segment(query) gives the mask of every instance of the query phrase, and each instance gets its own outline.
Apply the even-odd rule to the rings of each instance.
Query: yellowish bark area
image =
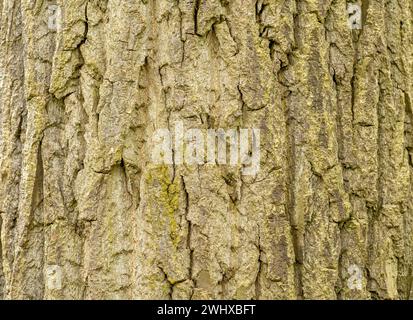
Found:
[[[0,299],[412,299],[413,245],[413,4],[411,0],[387,1],[299,0],[0,0]],[[179,120],[186,129],[260,129],[260,168],[256,175],[243,175],[241,165],[157,164],[151,159],[157,129],[172,129]]]

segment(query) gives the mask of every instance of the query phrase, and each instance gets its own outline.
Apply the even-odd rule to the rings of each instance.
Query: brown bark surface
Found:
[[[365,0],[357,2],[361,9],[361,29],[350,29],[346,0],[0,0],[0,298],[9,299],[315,299],[412,299],[413,243],[413,112],[413,2],[409,0]],[[155,165],[151,160],[154,133],[161,128],[172,128],[180,120],[186,129],[259,128],[261,159],[258,175],[242,175],[241,166],[216,165]],[[61,28],[50,28],[50,5],[58,5],[62,13]]]

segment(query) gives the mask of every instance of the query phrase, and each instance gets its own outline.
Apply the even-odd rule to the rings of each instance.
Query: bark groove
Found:
[[[362,29],[349,28],[346,0],[0,0],[0,298],[9,299],[407,299],[413,298],[413,107],[413,1],[349,1],[361,5]],[[154,165],[151,160],[154,133],[161,128],[173,129],[178,120],[183,122],[185,129],[254,128],[261,129],[261,163],[257,176],[242,175],[242,166]],[[55,30],[50,27],[50,5],[57,5],[62,11],[62,25]],[[355,289],[349,284],[354,266],[360,271],[361,287]]]

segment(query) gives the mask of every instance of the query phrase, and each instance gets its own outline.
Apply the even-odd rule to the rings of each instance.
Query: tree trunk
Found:
[[[413,4],[411,0],[365,0],[359,2],[361,21],[349,25],[348,3],[344,0],[134,0],[0,0],[0,245],[0,298],[9,299],[354,299],[412,299],[413,243],[413,80]],[[153,138],[158,129],[173,129],[181,122],[185,129],[260,129],[260,166],[257,174],[243,175],[242,165],[177,163],[174,151],[174,164],[155,164],[151,156],[156,145]]]

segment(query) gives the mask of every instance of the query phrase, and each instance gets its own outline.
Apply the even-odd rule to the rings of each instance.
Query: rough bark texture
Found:
[[[64,23],[58,31],[48,29],[48,4],[57,3],[44,0],[0,0],[0,243],[0,298],[55,299],[161,298],[166,299],[312,299],[412,299],[413,243],[413,80],[413,2],[409,0],[362,0],[362,30],[349,29],[346,0],[60,0]],[[187,128],[261,128],[261,167],[257,176],[242,176],[238,166],[161,166],[150,163],[151,137],[156,129],[170,127],[180,119]],[[350,265],[360,266],[363,284],[360,290],[348,287]]]

